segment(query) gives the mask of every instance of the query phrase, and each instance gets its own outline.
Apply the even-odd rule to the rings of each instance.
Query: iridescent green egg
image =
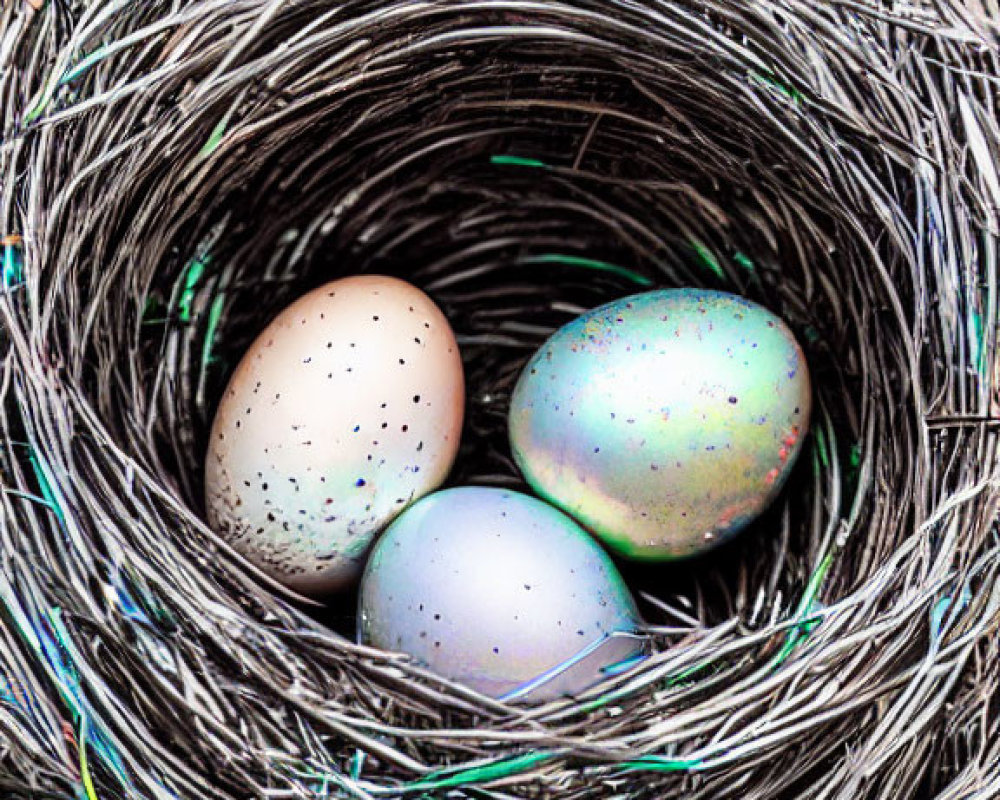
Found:
[[[788,327],[770,311],[740,296],[711,290],[671,289],[627,297],[592,310],[559,329],[531,359],[519,379],[511,400],[509,427],[513,455],[530,485],[541,495],[571,514],[620,554],[639,559],[675,559],[695,555],[731,537],[767,507],[786,480],[807,431],[811,404],[810,381],[804,354]]]

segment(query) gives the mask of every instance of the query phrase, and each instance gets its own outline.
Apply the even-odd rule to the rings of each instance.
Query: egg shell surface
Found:
[[[356,584],[373,537],[410,503],[442,484],[458,450],[464,411],[464,377],[458,348],[448,320],[426,294],[404,281],[385,276],[365,275],[340,279],[313,290],[286,307],[250,346],[233,374],[216,412],[206,458],[205,491],[208,523],[262,571],[302,594],[320,594]]]
[[[607,671],[642,656],[642,642],[634,634],[640,619],[631,595],[611,559],[595,541],[565,514],[536,498],[499,488],[461,487],[437,492],[422,499],[397,518],[376,543],[362,580],[358,632],[360,641],[383,649],[407,653],[437,673],[496,698],[536,701],[576,693],[603,679]]]
[[[811,409],[810,379],[804,355],[789,328],[773,313],[741,296],[710,290],[674,289],[653,291],[617,300],[588,312],[557,330],[526,365],[513,392],[509,414],[511,450],[528,483],[541,495],[573,516],[621,555],[645,560],[676,559],[699,554],[732,536],[754,518],[777,496],[801,448]]]

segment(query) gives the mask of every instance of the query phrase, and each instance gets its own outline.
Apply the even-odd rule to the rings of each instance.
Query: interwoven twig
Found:
[[[997,630],[1000,601],[997,326],[1000,204],[997,29],[980,2],[840,0],[651,0],[462,2],[274,0],[42,1],[0,0],[0,312],[3,334],[0,571],[0,795],[16,798],[510,797],[611,798],[989,798],[1000,792]],[[276,311],[305,289],[341,274],[368,270],[401,275],[427,289],[449,314],[464,350],[470,399],[465,444],[452,482],[520,484],[505,442],[505,402],[520,365],[554,328],[587,307],[652,286],[707,285],[747,294],[785,317],[805,344],[818,394],[813,434],[781,503],[735,544],[693,565],[631,569],[657,651],[645,664],[584,696],[533,708],[506,707],[444,682],[397,657],[350,644],[350,603],[314,610],[257,576],[201,523],[201,461],[213,404],[242,349]]]

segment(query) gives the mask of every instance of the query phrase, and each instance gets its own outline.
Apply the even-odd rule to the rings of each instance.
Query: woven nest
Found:
[[[1000,141],[997,32],[980,2],[812,3],[800,0],[377,2],[14,0],[0,5],[0,252],[3,262],[2,482],[0,672],[0,795],[11,798],[619,797],[624,798],[987,798],[1000,790],[998,469],[997,272]],[[654,286],[704,285],[745,294],[783,316],[805,345],[816,389],[814,428],[783,499],[741,539],[693,565],[625,568],[649,625],[655,654],[639,667],[582,695],[528,708],[488,701],[392,655],[353,645],[350,601],[310,606],[257,574],[203,524],[200,470],[214,404],[241,352],[282,305],[332,277],[366,271],[400,275],[426,289],[449,315],[463,349],[470,395],[463,449],[450,482],[522,486],[506,445],[506,404],[519,368],[554,328],[595,304]]]

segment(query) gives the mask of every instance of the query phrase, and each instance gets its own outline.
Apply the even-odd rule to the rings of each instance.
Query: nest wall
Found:
[[[982,797],[1000,790],[997,503],[998,499],[997,242],[1000,195],[996,25],[985,12],[957,2],[893,4],[777,2],[282,2],[10,3],[0,8],[0,213],[3,347],[0,686],[0,787],[9,797],[245,798],[250,797]],[[309,287],[362,270],[402,276],[427,290],[448,314],[462,347],[469,392],[465,439],[451,482],[523,487],[506,443],[506,403],[521,366],[555,328],[597,303],[657,286],[709,286],[748,295],[787,319],[807,351],[817,396],[813,431],[784,497],[744,537],[692,566],[629,567],[656,652],[645,664],[581,696],[527,709],[484,700],[396,656],[353,645],[350,601],[311,606],[256,573],[202,523],[201,464],[215,402],[245,347],[277,311]]]

